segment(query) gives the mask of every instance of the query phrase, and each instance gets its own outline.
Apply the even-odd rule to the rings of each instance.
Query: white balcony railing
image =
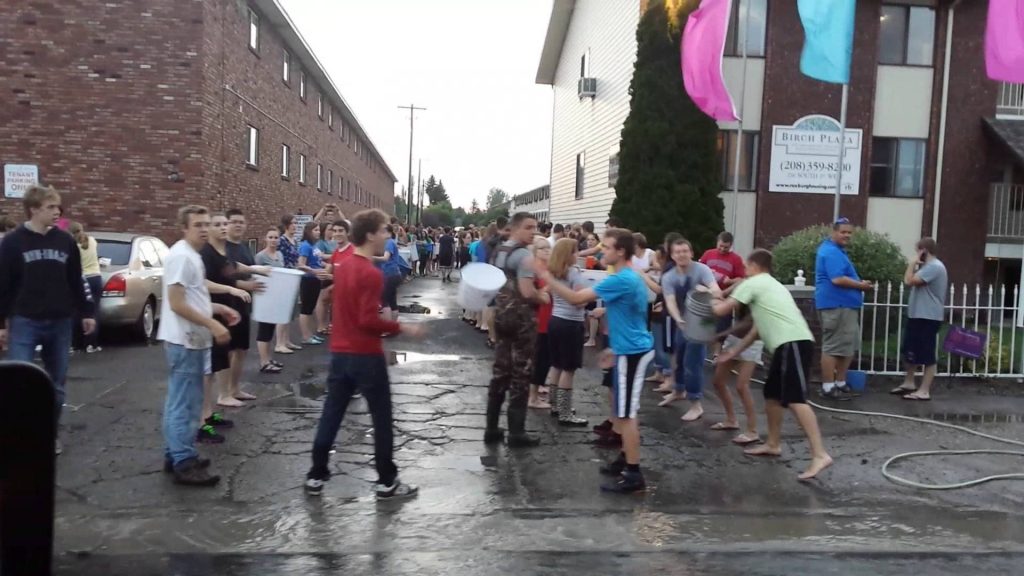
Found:
[[[1005,118],[1024,119],[1024,84],[1000,83],[996,112],[997,118]]]
[[[1011,240],[1015,241],[1024,240],[1024,185],[1000,184],[992,184],[989,202],[989,212],[988,237],[999,240]]]

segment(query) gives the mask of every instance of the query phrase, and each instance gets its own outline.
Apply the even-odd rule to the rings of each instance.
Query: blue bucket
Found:
[[[853,392],[862,392],[866,390],[867,375],[865,372],[856,370],[848,370],[847,375],[847,384]]]

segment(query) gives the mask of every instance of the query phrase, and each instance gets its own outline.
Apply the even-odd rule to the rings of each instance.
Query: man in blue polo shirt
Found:
[[[839,218],[833,225],[832,235],[821,243],[817,251],[815,269],[815,304],[819,313],[822,330],[821,370],[822,376],[822,396],[828,398],[839,398],[852,393],[846,383],[847,370],[860,343],[859,313],[863,305],[863,293],[874,288],[873,283],[860,279],[846,251],[852,237],[854,227],[847,218]]]

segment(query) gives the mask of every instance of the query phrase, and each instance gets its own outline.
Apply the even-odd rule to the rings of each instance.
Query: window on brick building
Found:
[[[575,186],[575,199],[579,199],[583,198],[584,192],[585,159],[585,152],[581,152],[576,155]]]
[[[286,179],[290,178],[290,148],[287,144],[282,144],[282,152],[281,175],[282,178]]]
[[[322,121],[324,118],[324,109],[323,94],[320,92],[318,92],[318,116]]]
[[[870,194],[877,196],[908,197],[922,197],[925,162],[926,140],[876,137],[872,141],[870,172]]]
[[[744,48],[741,32],[745,29],[746,37],[746,54],[751,57],[764,57],[765,53],[766,24],[767,20],[767,0],[732,0],[732,7],[724,54],[728,56],[742,56]]]
[[[256,12],[249,8],[249,32],[248,45],[251,50],[257,53],[259,52],[260,19]]]
[[[258,167],[259,163],[259,130],[251,125],[247,125],[247,141],[246,145],[247,153],[247,157],[246,164],[251,167]]]
[[[306,155],[299,153],[299,183],[302,185],[306,185],[307,181],[306,174]]]
[[[332,195],[333,191],[333,170],[328,168],[327,173],[327,193]]]
[[[306,74],[304,70],[299,70],[299,91],[300,99],[304,101],[306,100]]]
[[[285,83],[290,83],[290,78],[291,56],[290,52],[287,49],[283,50],[282,78]]]
[[[743,131],[739,176],[739,190],[754,191],[757,187],[757,175],[759,140],[759,132],[753,131]],[[721,189],[733,189],[735,175],[737,134],[736,130],[720,130],[718,134],[717,149],[720,159],[721,173]]]
[[[334,120],[333,107],[329,105],[328,110],[328,124],[329,128],[333,130],[334,126]]]
[[[894,4],[883,4],[881,8],[879,43],[879,64],[902,65],[932,66],[933,62],[935,27],[935,9],[931,7]]]
[[[317,190],[322,191],[323,189],[323,165],[320,163],[317,164],[316,179],[316,186]]]
[[[347,184],[346,199],[350,201],[352,200],[352,184],[351,180],[347,182]]]

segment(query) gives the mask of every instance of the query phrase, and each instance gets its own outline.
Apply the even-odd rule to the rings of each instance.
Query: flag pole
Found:
[[[838,220],[840,212],[840,203],[843,175],[843,164],[845,157],[845,134],[847,118],[848,90],[848,84],[842,84],[842,90],[840,120],[840,134],[836,184],[836,188],[834,201],[833,222]]]
[[[747,44],[747,29],[749,25],[749,17],[751,0],[745,0],[743,25],[739,27],[739,41],[742,47],[742,78],[739,98],[740,102],[737,131],[732,192],[733,205],[730,231],[735,235],[738,227],[739,179],[742,154],[744,113],[745,105],[745,91],[747,80],[748,53]]]

